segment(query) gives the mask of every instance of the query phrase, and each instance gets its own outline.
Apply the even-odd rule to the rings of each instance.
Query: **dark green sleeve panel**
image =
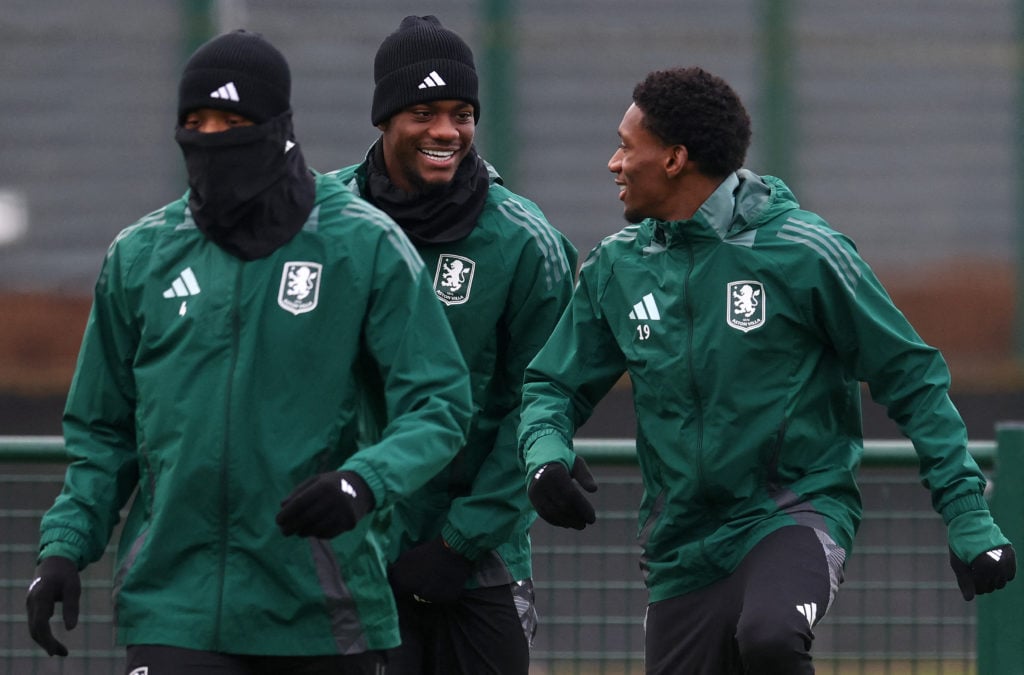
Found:
[[[596,405],[627,370],[625,358],[602,314],[599,302],[602,285],[601,257],[599,248],[592,253],[581,269],[578,283],[569,305],[556,327],[550,339],[527,368],[524,385],[522,418],[518,435],[520,452],[525,455],[525,467],[528,474],[551,458],[531,454],[530,448],[538,438],[556,433],[568,448],[576,431],[588,418]]]
[[[74,558],[81,568],[100,558],[119,519],[119,512],[127,502],[138,480],[135,419],[135,390],[132,369],[138,330],[129,307],[123,282],[123,268],[130,264],[115,243],[103,264],[95,292],[64,414],[63,426],[66,449],[71,458],[62,491],[42,521],[40,549],[57,544],[62,554]]]
[[[867,383],[873,399],[886,407],[889,416],[913,443],[919,457],[921,481],[931,491],[933,508],[948,520],[956,515],[946,511],[965,498],[983,507],[984,476],[967,449],[967,429],[949,396],[950,372],[940,352],[923,340],[896,306],[875,275],[846,237],[832,232],[826,241],[835,254],[819,257],[816,271],[817,279],[803,287],[811,289],[808,306],[814,325],[821,325],[846,366],[858,380]]]
[[[472,559],[506,542],[531,510],[521,479],[523,468],[516,442],[524,370],[549,338],[552,330],[565,308],[572,293],[576,251],[569,242],[546,223],[538,211],[534,211],[539,226],[544,226],[546,237],[537,237],[525,244],[517,259],[506,307],[499,328],[499,372],[495,373],[495,382],[502,391],[492,391],[483,414],[495,417],[498,423],[494,446],[482,463],[468,494],[453,501],[442,535],[454,549]]]

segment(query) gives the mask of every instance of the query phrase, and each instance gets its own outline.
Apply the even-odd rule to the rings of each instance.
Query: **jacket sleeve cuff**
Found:
[[[471,561],[475,561],[481,557],[486,550],[477,545],[471,540],[465,537],[453,527],[451,523],[446,521],[442,527],[441,532],[442,538],[449,548]]]
[[[963,562],[969,564],[978,556],[987,551],[1003,545],[1010,544],[1009,540],[1005,537],[987,509],[964,512],[949,522],[947,534],[949,546],[952,552]]]
[[[575,454],[570,446],[557,431],[551,430],[536,433],[527,443],[525,457],[527,486],[533,473],[543,465],[554,461],[558,461],[564,464],[570,470],[575,460]]]
[[[359,463],[358,466],[343,465],[339,470],[352,472],[358,476],[365,483],[372,495],[373,499],[373,510],[380,511],[386,504],[387,493],[382,478],[365,463]]]
[[[75,530],[65,528],[57,530],[49,530],[43,534],[40,543],[40,550],[36,562],[46,557],[59,556],[67,558],[75,562],[79,570],[83,569],[86,563],[83,551],[87,544]]]
[[[952,501],[942,508],[941,514],[944,524],[948,526],[952,520],[958,516],[968,512],[982,510],[988,512],[989,508],[988,504],[982,494],[969,494]]]

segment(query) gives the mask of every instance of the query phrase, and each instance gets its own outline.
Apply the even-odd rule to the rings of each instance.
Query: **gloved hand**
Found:
[[[30,635],[35,642],[45,649],[48,655],[68,656],[68,649],[54,637],[49,622],[55,611],[55,602],[61,601],[64,626],[68,631],[76,627],[78,620],[81,585],[76,562],[62,556],[51,556],[42,559],[36,569],[35,577],[27,590],[26,605]]]
[[[1016,560],[1015,551],[1012,545],[1007,544],[989,550],[977,556],[969,565],[962,561],[950,548],[950,564],[956,576],[958,585],[965,600],[970,601],[977,595],[993,592],[1004,587],[1006,583],[1014,579],[1016,571]]]
[[[276,517],[276,522],[285,537],[295,534],[304,537],[332,538],[355,527],[358,521],[374,508],[375,500],[371,489],[358,474],[350,471],[332,471],[310,477],[297,486],[292,493],[281,502],[281,508]]]
[[[418,600],[442,604],[450,604],[457,601],[474,567],[473,562],[449,547],[442,538],[438,537],[403,552],[389,568],[388,575],[394,594],[398,597],[411,596]]]
[[[552,525],[580,530],[596,521],[595,510],[590,502],[577,486],[573,484],[573,479],[585,490],[591,493],[596,492],[597,486],[583,458],[577,455],[570,473],[561,462],[555,461],[544,464],[534,474],[529,484],[528,495],[538,514]]]
[[[1016,556],[1011,544],[994,521],[987,507],[963,512],[951,519],[947,526],[951,565],[957,578],[958,584],[965,600],[971,600],[977,594],[988,593],[1002,587],[1016,575]]]

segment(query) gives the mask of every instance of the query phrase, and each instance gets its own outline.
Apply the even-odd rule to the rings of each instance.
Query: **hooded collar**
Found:
[[[741,169],[726,177],[716,189],[689,219],[676,221],[653,220],[653,239],[671,246],[674,242],[705,238],[726,241],[740,237],[747,231],[757,227],[779,208],[793,208],[797,206],[790,192],[782,182],[772,177],[761,177],[746,169]]]

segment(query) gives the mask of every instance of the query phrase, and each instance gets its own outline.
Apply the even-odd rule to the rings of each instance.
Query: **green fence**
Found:
[[[866,513],[838,600],[816,631],[815,653],[818,674],[1024,674],[1024,583],[1020,579],[1002,592],[967,604],[960,596],[948,566],[945,530],[917,478],[916,458],[908,442],[868,442],[860,475]],[[635,514],[641,489],[631,441],[577,440],[577,448],[592,466],[600,487],[595,497],[598,523],[582,532],[556,529],[540,521],[534,529],[535,580],[541,623],[534,646],[531,674],[540,675],[642,674],[643,670],[643,617],[647,599],[638,568]],[[65,458],[59,437],[0,437],[0,672],[24,675],[39,673],[120,673],[122,651],[113,645],[110,610],[110,555],[84,572],[81,625],[66,638],[72,656],[65,660],[49,659],[28,638],[23,609],[24,595],[33,567],[38,520],[59,489]],[[993,509],[1011,540],[1024,541],[1024,425],[1000,425],[995,442],[973,442],[969,448],[991,479],[994,489]],[[1000,489],[999,476],[1006,476],[1010,488]]]

